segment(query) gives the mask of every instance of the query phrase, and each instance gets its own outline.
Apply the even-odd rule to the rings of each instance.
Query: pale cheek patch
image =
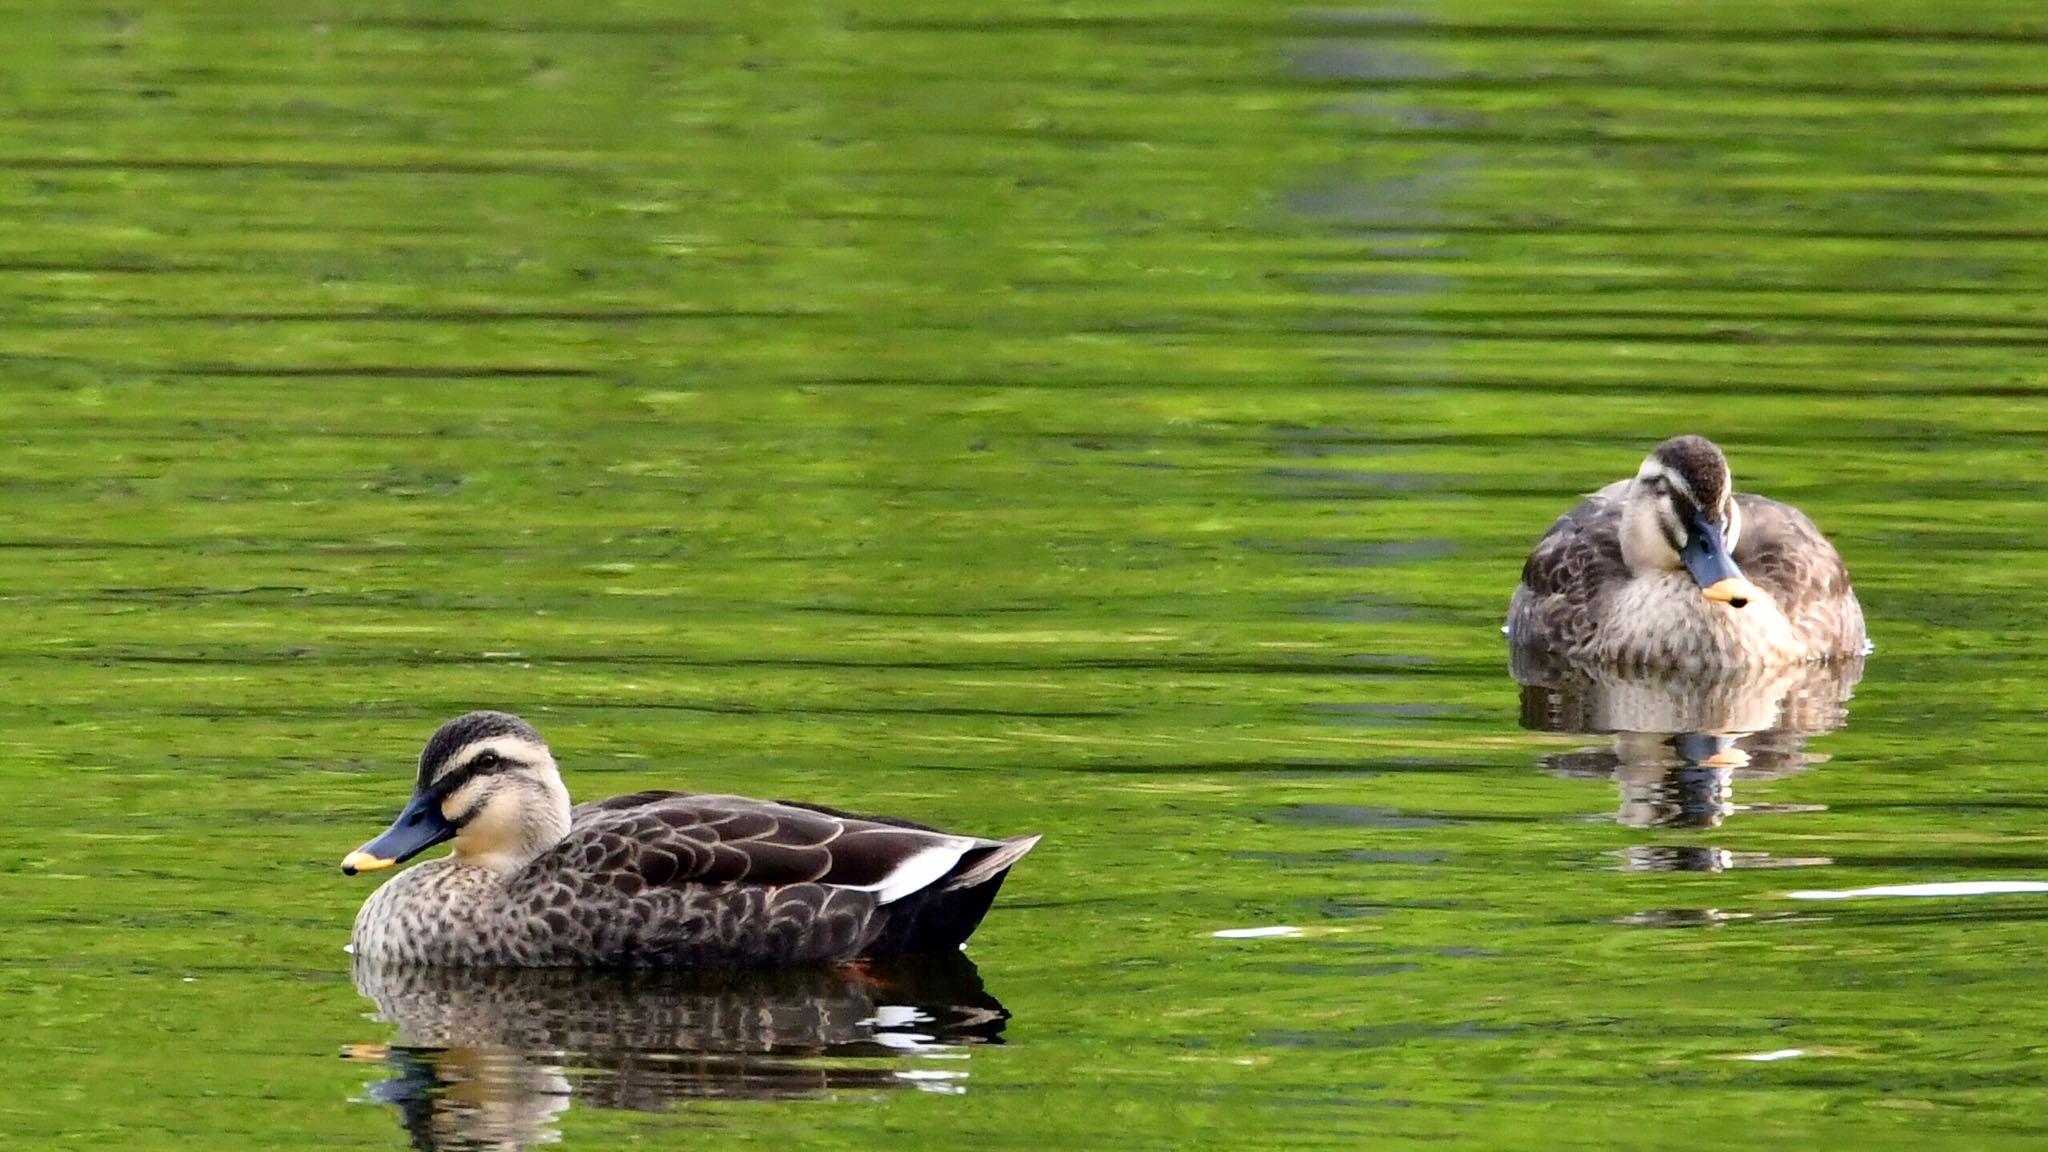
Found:
[[[442,815],[452,823],[460,823],[483,801],[483,789],[476,781],[459,788],[442,799],[440,805]]]
[[[508,848],[519,839],[520,813],[516,797],[506,791],[479,800],[473,788],[463,788],[444,803],[444,813],[455,819],[466,813],[470,816],[455,838],[456,851],[463,854],[493,854]]]
[[[1662,513],[1658,509],[1638,503],[1630,508],[1622,523],[1624,557],[1632,570],[1639,572],[1654,570],[1676,570],[1679,566],[1679,554],[1669,540]]]

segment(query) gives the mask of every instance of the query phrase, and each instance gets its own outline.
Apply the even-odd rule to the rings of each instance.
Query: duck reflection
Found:
[[[622,972],[557,969],[475,970],[354,965],[357,988],[377,1004],[376,1018],[397,1026],[390,1045],[350,1045],[345,1057],[381,1061],[391,1078],[369,1085],[369,1098],[396,1106],[414,1147],[424,1150],[524,1149],[560,1140],[553,1121],[573,1103],[598,1108],[660,1110],[694,1098],[788,1099],[841,1090],[911,1089],[963,1092],[968,1045],[999,1042],[1009,1014],[983,988],[974,965],[955,954],[899,963],[810,971]]]
[[[1510,671],[1521,686],[1521,725],[1536,731],[1611,735],[1609,744],[1543,756],[1540,763],[1563,776],[1615,780],[1620,790],[1619,822],[1632,827],[1714,828],[1736,811],[1736,783],[1780,778],[1829,759],[1806,749],[1808,737],[1840,728],[1847,718],[1847,702],[1862,672],[1862,658],[1771,669],[1724,671],[1716,674],[1624,673],[1515,652]],[[1746,863],[1732,854],[1708,847],[1647,846],[1630,851],[1629,867],[1647,870],[1717,870]]]

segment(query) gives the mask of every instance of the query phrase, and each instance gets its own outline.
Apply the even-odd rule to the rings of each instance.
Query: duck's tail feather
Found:
[[[880,910],[887,915],[880,932],[862,954],[876,957],[957,950],[976,929],[993,902],[1010,867],[1040,841],[1038,834],[978,846],[963,855],[955,869],[922,891],[897,900]]]
[[[960,865],[945,878],[940,886],[941,892],[977,886],[999,877],[1027,853],[1041,840],[1042,836],[1035,834],[1000,841],[991,848],[963,853]]]

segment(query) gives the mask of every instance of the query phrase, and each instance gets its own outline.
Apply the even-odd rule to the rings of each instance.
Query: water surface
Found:
[[[727,1144],[746,1147],[1637,1146],[1679,1137],[1738,1147],[2020,1144],[2043,1127],[2036,970],[2048,904],[2034,894],[1792,901],[1790,891],[2048,878],[2041,823],[2043,479],[2048,21],[2032,5],[1800,3],[1739,12],[1642,3],[1405,5],[729,6],[715,13],[538,2],[480,6],[177,4],[138,11],[15,6],[0,134],[0,689],[8,803],[0,816],[0,1133],[39,1149]],[[741,1048],[633,1033],[638,989],[612,990],[613,1047],[585,1033],[420,1036],[357,988],[340,945],[368,885],[335,869],[402,801],[418,746],[446,716],[484,705],[521,711],[549,737],[582,799],[660,785],[802,797],[992,834],[1046,832],[973,944],[973,997],[849,986],[747,989],[753,1007],[835,1021],[765,1073]],[[1840,543],[1878,648],[1826,723],[1660,727],[1544,723],[1510,672],[1497,627],[1522,556],[1558,511],[1681,430],[1719,439],[1744,486],[1801,505]],[[715,1010],[717,990],[660,988],[657,1003]]]

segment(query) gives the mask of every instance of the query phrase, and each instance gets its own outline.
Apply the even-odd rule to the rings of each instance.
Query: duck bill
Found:
[[[340,866],[346,875],[389,868],[405,861],[425,850],[454,836],[459,829],[442,815],[438,799],[417,793],[387,830],[348,855]]]
[[[1747,751],[1740,747],[1736,736],[1701,733],[1684,733],[1673,737],[1672,744],[1679,756],[1690,764],[1710,768],[1739,768],[1745,766],[1751,761]]]
[[[1687,542],[1680,553],[1681,561],[1706,598],[1740,608],[1760,594],[1746,578],[1729,553],[1720,528],[1702,516],[1694,518]]]

